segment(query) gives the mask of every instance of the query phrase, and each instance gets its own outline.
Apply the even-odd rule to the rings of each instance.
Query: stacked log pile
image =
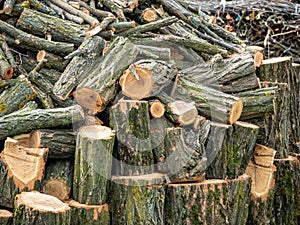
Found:
[[[142,0],[75,0],[69,1],[45,0],[11,1],[0,1],[0,77],[0,224],[67,224],[204,224],[298,224],[300,220],[300,165],[299,161],[300,149],[300,66],[292,62],[300,55],[293,50],[300,47],[293,34],[298,32],[297,22],[298,12],[291,12],[294,3],[276,3],[272,1],[255,7],[275,10],[257,14],[257,9],[253,8],[250,20],[260,23],[267,16],[269,30],[265,42],[270,43],[277,40],[276,29],[270,25],[280,17],[285,26],[280,32],[288,37],[286,41],[268,51],[252,44],[261,45],[254,39],[245,44],[241,34],[249,13],[242,3],[238,3],[213,7],[206,1],[158,0],[154,1]],[[224,27],[222,17],[235,9],[243,10],[243,18],[239,19],[238,28]],[[290,56],[263,60],[264,55],[278,56],[277,47]],[[285,13],[290,13],[292,18],[286,23]],[[219,9],[217,21],[213,21],[213,16]],[[289,6],[286,10],[279,12],[283,5]],[[258,25],[253,22],[252,30]],[[231,29],[238,29],[237,35]]]

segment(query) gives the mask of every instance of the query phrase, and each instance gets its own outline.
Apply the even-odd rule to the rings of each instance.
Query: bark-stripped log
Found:
[[[14,224],[17,225],[28,225],[26,224],[35,225],[47,224],[58,225],[70,225],[71,219],[71,208],[65,203],[64,203],[55,197],[37,192],[36,190],[32,192],[23,192],[16,196],[15,202],[14,217]]]
[[[213,144],[209,144],[206,149],[206,154],[208,158],[208,167],[206,173],[206,178],[213,179],[225,179],[227,178],[232,179],[236,178],[244,173],[247,166],[252,156],[256,141],[256,137],[260,128],[254,124],[238,121],[231,126],[224,127],[222,130],[222,125],[212,123],[210,138]],[[214,133],[221,128],[223,133],[218,137],[218,133]]]
[[[167,178],[165,175],[157,173],[150,174],[139,176],[112,176],[112,182],[110,202],[110,209],[112,216],[112,225],[117,225],[122,224],[126,225],[137,224],[164,224],[164,218],[165,212],[164,208],[165,198],[165,192],[163,184],[165,183]]]
[[[35,10],[24,8],[22,13],[17,22],[16,27],[30,33],[34,34],[38,36],[43,37],[49,33],[54,41],[73,43],[78,46],[83,42],[85,30],[87,29],[87,26],[77,24],[67,20],[62,19],[43,13],[41,13]]]
[[[200,113],[201,114],[209,118],[213,121],[217,121],[225,123],[233,124],[235,122],[240,118],[242,111],[243,107],[242,100],[239,98],[205,86],[191,80],[189,80],[183,77],[179,77],[178,81],[177,92],[174,96],[184,99],[188,97],[195,102],[195,105]]]
[[[72,186],[74,165],[73,160],[48,160],[46,165],[45,174],[42,183],[42,192],[46,194],[54,196],[63,201],[68,200],[70,196],[70,191]]]
[[[153,172],[154,170],[154,164],[151,144],[150,123],[150,119],[148,103],[145,101],[123,100],[119,100],[110,110],[110,121],[112,129],[116,131],[117,147],[115,148],[114,155],[117,160],[113,161],[114,174],[119,175],[141,175]]]
[[[259,85],[257,77],[255,74],[254,62],[250,54],[243,53],[245,54],[238,54],[233,56],[228,59],[222,59],[222,57],[217,55],[212,58],[209,62],[199,64],[181,71],[180,74],[183,77],[190,78],[206,86],[212,87],[222,91],[226,93],[232,93],[244,91],[253,89],[258,87]]]
[[[77,225],[81,224],[92,225],[108,225],[112,224],[110,222],[109,207],[107,204],[101,205],[95,205],[79,204],[81,203],[74,201],[76,200],[71,200],[67,202],[67,203],[71,209],[71,224]]]
[[[114,132],[109,127],[94,125],[89,126],[84,126],[80,128],[77,136],[74,169],[73,192],[73,198],[80,203],[98,205],[104,204],[107,200],[108,195],[109,181],[111,177],[112,159],[112,153],[114,144],[115,136]]]
[[[237,224],[242,225],[246,224],[248,213],[247,209],[250,202],[250,196],[251,180],[249,176],[243,175],[236,179],[232,180],[207,180],[197,183],[173,184],[169,184],[166,191],[165,220],[165,224],[173,225],[174,224],[182,225],[187,224]]]
[[[49,149],[48,158],[56,159],[60,159],[73,158],[75,155],[75,151],[76,139],[75,132],[70,130],[64,129],[38,129],[40,130],[35,130],[30,133],[29,142],[29,147],[34,148],[44,147]]]
[[[78,86],[78,87],[74,93],[74,97],[77,102],[83,107],[89,110],[93,114],[103,111],[108,103],[115,97],[117,90],[118,84],[117,82],[121,76],[124,70],[127,69],[130,64],[132,64],[139,53],[138,49],[131,43],[127,39],[121,38],[117,38],[110,44],[109,48],[103,57],[99,57],[94,66],[90,70],[88,75]]]
[[[79,47],[76,51],[78,54],[73,57],[70,63],[69,63],[64,71],[56,82],[53,88],[53,92],[59,99],[65,100],[69,96],[71,92],[79,83],[83,81],[90,69],[93,67],[96,60],[100,56],[105,45],[105,41],[101,38],[97,36],[93,37],[87,38]]]
[[[0,208],[0,224],[3,225],[11,225],[13,222],[13,213],[9,212],[11,211],[5,210],[1,210]]]
[[[23,112],[21,111],[17,113],[13,113],[8,115],[4,118],[0,118],[0,140],[4,140],[6,137],[18,135],[23,133],[27,133],[37,129],[46,128],[64,127],[72,125],[73,122],[77,122],[83,120],[84,116],[82,108],[78,105],[74,105],[66,108],[44,109],[38,109],[27,112]]]

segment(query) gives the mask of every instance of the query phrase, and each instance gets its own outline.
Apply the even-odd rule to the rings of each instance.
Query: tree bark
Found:
[[[39,192],[34,191],[32,192],[23,192],[16,196],[15,204],[14,217],[14,225],[25,225],[29,224],[34,225],[46,224],[61,225],[69,225],[71,221],[71,210],[69,206],[61,201],[55,197],[48,195],[39,193]]]
[[[93,205],[79,204],[81,203],[74,201],[76,200],[71,200],[67,202],[69,206],[71,209],[71,224],[78,224],[99,225],[110,225],[110,222],[109,207],[107,204],[101,205]]]
[[[42,185],[42,192],[49,195],[56,197],[62,201],[65,201],[69,199],[70,195],[70,191],[72,186],[73,180],[73,176],[74,164],[73,160],[48,160],[46,165],[45,174],[43,178]]]
[[[250,194],[251,180],[249,176],[243,175],[237,179],[231,180],[208,180],[198,183],[172,184],[167,185],[165,210],[166,216],[165,224],[176,224],[180,225],[187,224],[237,224],[241,225],[246,224],[248,214],[248,210],[245,210],[248,206],[250,202]]]
[[[206,173],[206,178],[211,179],[217,178],[218,179],[234,179],[243,174],[252,156],[256,141],[256,137],[260,128],[254,124],[238,121],[231,126],[223,127],[218,124],[212,124],[212,127],[210,135],[211,140],[213,144],[208,145],[206,149],[206,154],[208,158],[208,167]],[[217,137],[218,133],[214,133],[221,128],[222,132],[219,137]]]
[[[113,163],[114,174],[119,175],[141,175],[151,173],[154,171],[154,162],[151,144],[150,124],[150,120],[148,102],[144,101],[124,100],[119,100],[110,110],[110,121],[112,129],[116,131],[116,137],[118,141],[114,154],[116,159]]]
[[[243,53],[235,55],[227,59],[223,59],[218,55],[213,58],[208,62],[199,64],[181,71],[180,74],[183,77],[189,78],[194,80],[206,86],[220,90],[226,93],[232,93],[244,91],[253,89],[258,87],[259,85],[257,77],[255,74],[255,70],[253,58],[250,54]]]
[[[30,133],[29,147],[34,148],[42,147],[47,148],[49,149],[48,158],[53,159],[62,159],[73,158],[75,155],[75,153],[76,137],[74,132],[70,130],[62,129],[37,129],[39,130],[35,130]]]
[[[53,92],[59,99],[65,100],[69,96],[71,92],[77,85],[83,81],[90,69],[94,66],[95,62],[100,56],[104,47],[105,43],[103,39],[97,36],[93,36],[95,37],[88,38],[83,42],[75,52],[78,52],[78,55],[75,55],[64,71],[56,82],[53,88]]]
[[[2,49],[0,45],[0,75],[2,79],[7,80],[11,79],[14,73],[14,70],[7,60],[5,54]],[[1,44],[1,39],[0,42]]]
[[[17,22],[16,27],[30,33],[32,33],[38,36],[43,37],[47,34],[51,34],[52,40],[61,42],[65,42],[74,44],[77,46],[81,45],[84,39],[84,34],[87,27],[83,25],[79,25],[73,22],[55,17],[48,14],[38,12],[38,11],[25,8],[24,9]]]
[[[84,126],[79,130],[76,143],[73,189],[73,198],[80,203],[98,205],[104,204],[107,200],[108,195],[109,181],[111,177],[112,159],[112,154],[114,143],[115,135],[111,129],[107,127],[95,125],[90,126]]]
[[[94,66],[90,70],[88,75],[78,86],[78,87],[74,93],[74,97],[77,102],[83,107],[89,110],[93,114],[103,111],[109,102],[115,97],[117,90],[118,84],[117,82],[121,76],[124,70],[127,69],[130,64],[132,64],[139,53],[138,49],[131,43],[127,39],[121,38],[116,38],[110,45],[108,50],[103,57],[99,57]]]
[[[73,122],[80,121],[84,119],[83,111],[81,107],[76,105],[65,108],[45,109],[38,109],[27,112],[23,112],[21,111],[17,113],[13,113],[13,115],[7,115],[4,120],[2,117],[0,120],[0,140],[4,140],[6,137],[18,135],[23,133],[27,133],[37,129],[46,128],[64,127],[72,125]]]
[[[176,97],[181,95],[183,99],[189,96],[191,100],[195,102],[195,104],[198,110],[202,115],[207,117],[214,121],[217,121],[225,123],[232,124],[237,121],[240,117],[242,112],[243,106],[241,99],[232,95],[227,94],[202,85],[195,82],[179,76],[178,83]]]
[[[275,186],[274,209],[275,223],[273,223],[277,225],[289,224],[294,225],[298,224],[300,216],[300,212],[299,208],[300,204],[300,184],[299,180],[300,172],[300,165],[299,161],[294,157],[290,157],[283,159],[275,159],[274,164],[277,168],[275,175]]]
[[[11,225],[13,222],[13,213],[9,212],[11,211],[5,210],[0,210],[0,224],[5,225]]]
[[[164,209],[165,197],[165,192],[163,184],[164,184],[166,180],[166,176],[158,173],[149,174],[140,176],[112,176],[112,184],[110,202],[110,209],[112,216],[112,225],[126,224],[130,225],[131,224],[164,224],[164,217],[165,213]]]

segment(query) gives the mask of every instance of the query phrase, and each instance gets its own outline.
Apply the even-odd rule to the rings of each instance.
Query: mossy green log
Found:
[[[111,178],[112,158],[115,136],[114,132],[108,127],[98,125],[82,126],[77,134],[74,169],[73,188],[73,198],[77,201],[84,204],[100,205],[106,203],[108,196],[109,182]]]

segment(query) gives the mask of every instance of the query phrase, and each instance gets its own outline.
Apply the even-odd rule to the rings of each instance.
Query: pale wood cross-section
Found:
[[[265,145],[256,144],[256,146],[254,152],[254,163],[261,166],[265,167],[269,167],[273,165],[274,159],[276,152],[274,149],[264,146]]]

